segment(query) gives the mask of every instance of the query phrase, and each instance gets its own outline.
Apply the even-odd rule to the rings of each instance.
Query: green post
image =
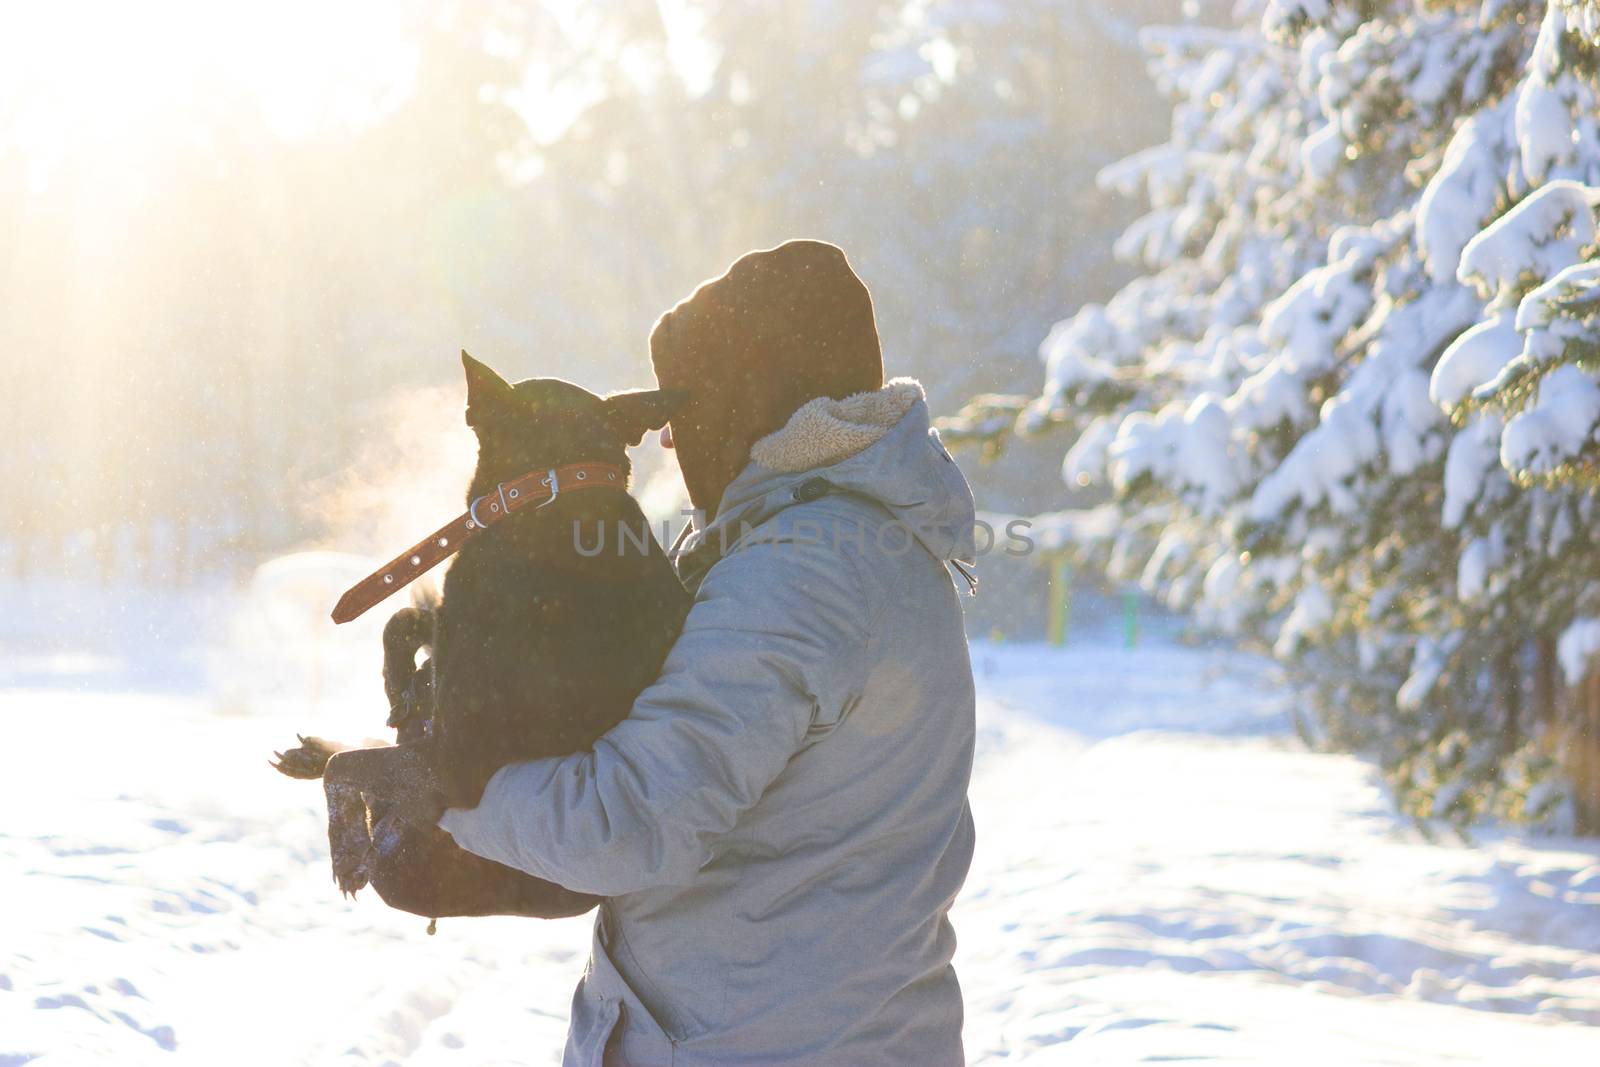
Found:
[[[1070,621],[1071,595],[1071,564],[1065,556],[1058,556],[1051,560],[1047,626],[1047,639],[1051,645],[1058,647],[1065,645],[1068,625]]]
[[[1123,612],[1125,647],[1129,649],[1136,647],[1138,632],[1138,593],[1130,589],[1125,589],[1123,595]]]

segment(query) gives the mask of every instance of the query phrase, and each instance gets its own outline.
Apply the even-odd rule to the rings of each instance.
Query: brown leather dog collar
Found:
[[[495,491],[472,500],[467,511],[356,584],[344,593],[332,611],[332,620],[338,625],[354,619],[461,549],[463,545],[488,527],[525,507],[541,508],[551,503],[561,494],[593,488],[626,489],[626,473],[616,465],[598,463],[578,463],[534,471],[498,485]]]

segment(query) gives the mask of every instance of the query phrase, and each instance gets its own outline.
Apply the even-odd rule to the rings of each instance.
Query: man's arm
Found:
[[[784,542],[739,549],[711,570],[657,681],[641,694],[628,717],[601,738],[590,753],[511,764],[495,773],[476,809],[449,809],[439,823],[466,850],[582,892],[617,895],[652,886],[687,884],[710,857],[709,845],[757,801],[802,744],[819,708],[831,719],[856,695],[865,672],[870,612],[854,560],[827,546]]]

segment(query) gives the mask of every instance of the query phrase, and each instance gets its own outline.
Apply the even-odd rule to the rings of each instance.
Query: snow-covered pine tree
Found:
[[[1462,532],[1458,592],[1463,603],[1478,604],[1512,657],[1535,636],[1531,732],[1545,734],[1544,750],[1561,757],[1578,823],[1600,828],[1600,704],[1591,685],[1557,702],[1552,679],[1558,654],[1570,685],[1584,680],[1600,647],[1591,619],[1600,612],[1600,549],[1591,538],[1596,478],[1595,433],[1600,416],[1600,387],[1595,384],[1600,286],[1596,214],[1600,207],[1600,91],[1600,4],[1559,0],[1545,7],[1534,47],[1514,89],[1481,120],[1489,136],[1460,134],[1451,148],[1459,166],[1436,177],[1425,217],[1445,238],[1434,266],[1441,273],[1451,270],[1484,301],[1482,319],[1453,343],[1433,371],[1432,394],[1462,428],[1447,471],[1445,516]],[[1505,194],[1475,234],[1447,206],[1469,183],[1457,175],[1473,169],[1509,175]],[[1467,636],[1452,650],[1457,661],[1480,641]],[[1417,677],[1425,681],[1438,667],[1423,659]]]
[[[1293,351],[1274,357],[1268,369],[1319,408],[1280,464],[1251,486],[1244,549],[1258,538],[1298,556],[1288,615],[1268,621],[1277,653],[1296,657],[1321,722],[1334,740],[1368,746],[1378,754],[1404,808],[1419,817],[1467,823],[1488,809],[1524,814],[1531,783],[1521,713],[1521,634],[1513,638],[1502,617],[1516,608],[1503,600],[1462,598],[1456,586],[1460,540],[1441,499],[1441,481],[1452,430],[1428,401],[1428,373],[1443,348],[1478,317],[1479,302],[1453,275],[1430,264],[1430,242],[1439,244],[1418,186],[1454,162],[1448,149],[1462,119],[1496,103],[1512,88],[1531,40],[1530,4],[1427,4],[1405,1],[1374,5],[1267,5],[1263,27],[1317,56],[1311,71],[1323,123],[1303,145],[1304,181],[1335,188],[1365,187],[1349,195],[1373,223],[1333,234],[1327,263],[1295,285],[1323,289],[1334,276],[1353,289],[1339,306],[1358,310],[1343,321],[1290,290],[1272,310],[1301,320],[1276,334],[1321,336],[1334,355],[1322,380],[1291,378]],[[1483,219],[1463,221],[1469,235]]]
[[[1063,469],[1069,481],[1107,484],[1121,513],[1113,541],[1088,547],[1209,620],[1270,644],[1306,682],[1325,735],[1376,751],[1408,812],[1461,825],[1486,812],[1539,819],[1567,810],[1550,781],[1551,656],[1561,631],[1572,663],[1596,591],[1582,590],[1592,456],[1600,393],[1583,358],[1593,350],[1595,205],[1594,0],[1263,0],[1242,4],[1236,29],[1153,31],[1148,38],[1156,78],[1176,98],[1172,140],[1105,171],[1102,181],[1147,194],[1153,210],[1129,230],[1118,249],[1148,270],[1110,301],[1058,324],[1044,343],[1046,390],[1016,423],[1024,432],[1062,424],[1080,431]]]

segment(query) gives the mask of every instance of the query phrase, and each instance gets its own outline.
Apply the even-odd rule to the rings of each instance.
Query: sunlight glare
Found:
[[[18,151],[28,161],[32,183],[42,189],[52,169],[65,160],[88,158],[108,164],[131,162],[173,141],[204,136],[204,123],[228,102],[242,102],[257,114],[267,131],[286,139],[307,137],[329,126],[363,127],[393,107],[410,88],[417,57],[397,5],[362,0],[334,5],[288,0],[268,6],[231,1],[179,0],[163,4],[57,3],[13,6],[0,43],[0,124],[0,153]]]

